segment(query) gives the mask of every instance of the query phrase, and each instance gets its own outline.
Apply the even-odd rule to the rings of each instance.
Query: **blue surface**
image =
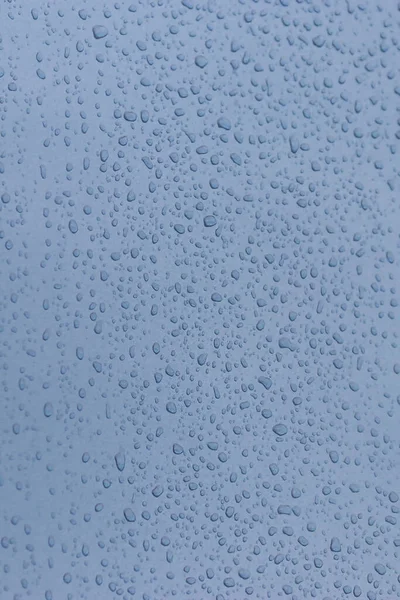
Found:
[[[182,0],[105,3],[90,0],[78,2],[3,1],[0,6],[0,578],[0,599],[88,600],[98,599],[290,600],[355,598],[381,600],[400,597],[399,475],[400,365],[398,303],[399,274],[400,6],[395,0],[264,0]]]

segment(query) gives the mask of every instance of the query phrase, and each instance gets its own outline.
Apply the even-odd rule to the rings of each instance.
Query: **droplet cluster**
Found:
[[[67,2],[3,0],[0,13],[0,597],[6,600],[181,599],[205,600],[400,599],[400,384],[399,315],[400,259],[400,4],[395,0],[136,0]]]

